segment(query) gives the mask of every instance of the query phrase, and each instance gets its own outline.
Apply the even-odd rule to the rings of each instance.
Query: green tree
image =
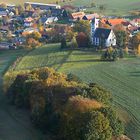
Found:
[[[105,12],[106,8],[106,6],[102,4],[100,5],[98,6],[100,7],[98,7],[101,14],[103,14]]]
[[[106,118],[105,118],[103,114],[97,111],[90,111],[83,113],[79,113],[74,117],[68,121],[64,122],[65,127],[64,128],[64,139],[69,140],[110,140],[112,136],[111,126],[110,128],[109,124],[109,120]]]
[[[120,118],[117,118],[116,112],[110,107],[104,107],[106,108],[102,108],[99,110],[103,113],[106,118],[108,118],[111,128],[112,128],[113,136],[117,136],[117,137],[123,134],[124,132],[124,128],[122,122],[118,119]]]
[[[90,34],[89,35],[90,31],[90,22],[85,20],[79,20],[79,22],[78,20],[73,28],[75,32],[82,32],[86,34],[88,37]]]
[[[115,33],[116,37],[116,41],[117,45],[121,48],[125,48],[128,41],[128,36],[126,32],[127,31],[116,31]]]
[[[64,36],[61,40],[61,49],[68,47],[67,46],[66,40]]]

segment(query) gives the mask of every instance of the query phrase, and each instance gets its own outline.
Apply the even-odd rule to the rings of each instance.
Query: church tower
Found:
[[[94,18],[93,18],[91,22],[91,39],[93,44],[94,34],[97,28],[99,28],[99,23],[100,19]]]

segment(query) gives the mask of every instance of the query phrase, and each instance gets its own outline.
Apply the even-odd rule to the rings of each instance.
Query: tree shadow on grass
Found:
[[[135,77],[140,77],[140,71],[136,71],[134,72],[130,72],[130,76]]]
[[[130,140],[134,140],[138,139],[138,137],[140,133],[140,131],[138,127],[137,129],[137,125],[139,125],[134,123],[136,122],[131,120],[128,124],[127,123],[125,127],[126,129],[126,135],[130,138],[132,139]]]

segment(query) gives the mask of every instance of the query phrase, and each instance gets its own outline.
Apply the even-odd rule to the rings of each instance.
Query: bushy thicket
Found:
[[[118,136],[123,133],[123,129],[122,125],[120,121],[116,116],[115,112],[110,106],[112,98],[110,93],[100,86],[96,84],[92,84],[88,85],[81,82],[77,76],[71,74],[67,75],[60,73],[58,73],[52,69],[48,68],[42,68],[18,74],[15,78],[11,78],[10,75],[7,75],[7,79],[13,79],[8,86],[7,93],[8,99],[9,97],[10,102],[18,107],[25,107],[31,110],[31,120],[34,125],[38,128],[45,132],[49,131],[55,135],[56,135],[56,139],[61,140],[72,140],[70,139],[77,140],[110,140],[114,136]]]
[[[110,61],[115,61],[119,59],[119,58],[123,58],[124,57],[124,53],[122,49],[117,50],[119,49],[115,49],[111,47],[107,48],[105,52],[104,51],[101,57],[101,60]]]

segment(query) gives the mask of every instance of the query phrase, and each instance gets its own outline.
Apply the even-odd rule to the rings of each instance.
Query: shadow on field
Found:
[[[87,62],[102,62],[98,59],[90,59],[88,60],[84,60],[72,61],[68,61],[65,63],[74,63]]]
[[[136,139],[140,132],[139,128],[135,127],[137,125],[135,124],[134,123],[132,120],[126,125],[126,128],[128,134],[126,134],[130,139],[131,137],[131,140],[136,140]],[[131,134],[131,136],[127,135],[130,134]]]
[[[130,76],[135,77],[140,77],[140,71],[136,71],[134,72],[130,72]]]
[[[65,57],[61,60],[60,65],[55,69],[58,71],[68,59],[72,52],[71,50],[66,56],[63,56]]]

